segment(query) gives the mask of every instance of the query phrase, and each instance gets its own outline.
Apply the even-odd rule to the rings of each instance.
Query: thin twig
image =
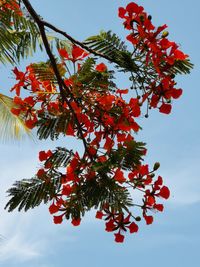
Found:
[[[112,61],[113,63],[114,60],[107,56],[98,52],[97,52],[94,50],[90,48],[82,42],[79,41],[75,39],[68,34],[62,30],[61,30],[50,23],[46,21],[43,20],[43,25],[62,35],[74,44],[75,44],[81,47],[87,51],[91,53],[96,56],[103,58],[109,61]]]

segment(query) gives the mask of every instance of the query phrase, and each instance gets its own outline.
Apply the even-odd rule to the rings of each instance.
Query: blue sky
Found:
[[[148,152],[147,161],[152,163],[158,160],[161,164],[160,173],[165,179],[165,183],[170,187],[172,194],[171,199],[165,203],[165,212],[161,214],[156,214],[154,224],[150,226],[141,225],[139,233],[135,235],[127,236],[124,244],[116,244],[113,240],[113,235],[104,231],[104,223],[93,219],[94,213],[88,214],[80,227],[76,228],[65,222],[59,226],[52,224],[52,218],[48,212],[47,206],[42,206],[26,213],[13,212],[9,214],[2,209],[6,201],[5,192],[15,180],[31,177],[39,165],[37,161],[38,151],[54,147],[65,142],[67,146],[74,146],[70,141],[59,141],[55,143],[24,140],[19,143],[0,144],[0,207],[1,211],[0,224],[0,232],[4,237],[0,245],[0,267],[60,267],[68,265],[88,267],[113,266],[117,267],[130,265],[156,267],[160,266],[199,267],[200,226],[200,179],[199,175],[200,153],[200,143],[199,139],[200,133],[199,105],[200,93],[199,89],[200,61],[199,45],[200,41],[199,28],[199,18],[200,2],[196,0],[191,1],[181,0],[158,1],[152,0],[136,1],[145,7],[146,11],[152,15],[154,24],[159,25],[166,23],[169,27],[170,34],[169,38],[179,43],[183,51],[190,55],[195,67],[190,76],[178,77],[177,81],[184,90],[184,95],[174,103],[173,113],[169,116],[165,116],[156,112],[152,112],[150,118],[142,120],[143,131],[138,135],[138,139],[147,142]],[[117,7],[126,5],[129,1],[93,0],[61,0],[57,1],[49,0],[32,0],[33,5],[45,19],[60,27],[79,40],[83,40],[88,36],[96,34],[102,29],[107,30],[111,29],[120,36],[124,37],[126,33],[123,29],[121,22],[117,16]],[[0,88],[5,94],[12,82],[10,70],[1,67]],[[126,89],[127,83],[124,78],[120,77],[119,85]],[[37,56],[32,59],[37,61]]]

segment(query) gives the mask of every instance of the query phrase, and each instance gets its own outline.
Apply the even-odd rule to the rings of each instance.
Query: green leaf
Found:
[[[59,190],[61,185],[61,176],[55,173],[54,172],[54,176],[50,180],[44,181],[36,177],[35,177],[31,179],[24,179],[20,181],[16,181],[13,186],[13,187],[8,190],[8,196],[11,197],[5,207],[10,212],[17,208],[18,208],[18,212],[22,210],[26,211],[39,205],[43,202],[43,203],[47,203],[48,202],[54,197],[55,193],[55,192]]]
[[[21,16],[12,11],[7,10],[6,12],[1,10],[0,11],[1,22],[0,25],[0,36],[1,40],[0,45],[0,61],[4,64],[8,63],[15,64],[20,61],[21,58],[25,58],[30,55],[36,51],[36,46],[38,39],[39,35],[39,31],[36,24],[27,17]]]
[[[59,147],[58,146],[54,152],[53,150],[53,153],[51,157],[50,157],[46,160],[45,164],[51,164],[52,168],[56,169],[54,168],[64,167],[66,168],[72,156],[74,155],[72,150],[69,150],[65,148]]]
[[[69,115],[67,112],[66,114],[56,115],[58,116],[48,115],[44,115],[46,114],[41,115],[41,117],[38,121],[36,125],[38,129],[37,132],[38,137],[40,140],[45,139],[45,140],[49,138],[52,140],[58,139],[59,135],[61,134],[65,135],[69,121]]]
[[[186,60],[176,60],[174,65],[170,70],[171,73],[176,75],[177,74],[190,74],[191,70],[194,66],[189,59],[184,59]]]
[[[116,34],[109,31],[107,32],[101,31],[99,35],[93,36],[86,39],[84,43],[85,44],[92,49],[97,52],[109,58],[110,61],[116,63],[118,68],[119,68],[123,71],[129,71],[134,72],[138,71],[138,67],[136,63],[132,58],[132,54],[128,51],[126,46],[124,42],[120,40],[120,39]]]
[[[37,63],[34,63],[30,65],[32,69],[35,74],[37,79],[41,81],[49,81],[53,83],[57,83],[57,80],[55,74],[51,65],[49,62],[41,62]],[[64,76],[66,72],[66,70],[62,64],[57,64],[57,68],[61,76]]]

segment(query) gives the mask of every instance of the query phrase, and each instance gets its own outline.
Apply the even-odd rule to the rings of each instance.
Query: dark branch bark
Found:
[[[62,98],[67,104],[74,117],[74,119],[78,129],[78,131],[83,142],[85,149],[89,156],[90,156],[90,152],[89,154],[88,149],[87,143],[84,137],[81,125],[75,112],[70,102],[67,97],[67,93],[75,102],[76,100],[70,90],[65,84],[59,72],[54,55],[51,51],[45,30],[45,24],[41,18],[40,20],[40,18],[30,3],[29,0],[22,0],[26,8],[38,26],[42,39],[46,52],[49,58],[54,72],[57,80],[60,92]]]

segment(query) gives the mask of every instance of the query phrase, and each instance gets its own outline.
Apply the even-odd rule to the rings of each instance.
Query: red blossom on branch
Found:
[[[124,26],[129,32],[126,39],[133,45],[133,50],[129,55],[133,58],[135,70],[131,72],[130,80],[133,84],[132,89],[136,88],[136,97],[131,96],[130,89],[120,89],[113,81],[113,72],[103,63],[97,64],[92,55],[97,53],[84,44],[73,42],[70,51],[63,47],[57,49],[61,59],[56,59],[51,55],[47,70],[49,79],[45,79],[38,72],[33,63],[27,66],[24,73],[15,67],[13,71],[17,83],[10,90],[16,94],[13,100],[14,106],[10,111],[16,116],[22,116],[27,127],[31,129],[37,128],[39,139],[56,139],[61,135],[81,140],[83,145],[83,152],[79,153],[76,151],[58,147],[54,150],[40,151],[39,156],[40,165],[35,178],[46,187],[50,193],[45,199],[45,203],[50,200],[49,212],[53,215],[54,224],[61,224],[64,219],[71,220],[72,225],[79,226],[85,212],[93,208],[97,210],[95,218],[105,220],[105,231],[114,233],[116,243],[123,243],[126,233],[137,233],[139,229],[139,222],[142,218],[148,226],[155,220],[151,213],[165,210],[163,204],[157,203],[158,199],[168,199],[171,191],[163,183],[162,177],[155,174],[161,164],[155,163],[153,169],[143,161],[147,151],[144,143],[135,140],[136,135],[142,129],[138,123],[143,114],[143,106],[147,103],[147,113],[144,117],[148,117],[148,109],[157,108],[161,113],[170,114],[172,109],[172,99],[178,99],[182,94],[182,89],[176,87],[174,71],[179,63],[186,61],[188,56],[181,51],[176,43],[167,39],[167,25],[156,27],[152,24],[152,18],[145,12],[143,7],[131,2],[124,8],[120,6],[118,15],[124,22]],[[141,195],[140,201],[135,202],[134,195],[136,189]],[[22,90],[30,94],[22,99]],[[69,60],[73,63],[73,75],[70,69]],[[112,61],[117,63],[116,58]]]

